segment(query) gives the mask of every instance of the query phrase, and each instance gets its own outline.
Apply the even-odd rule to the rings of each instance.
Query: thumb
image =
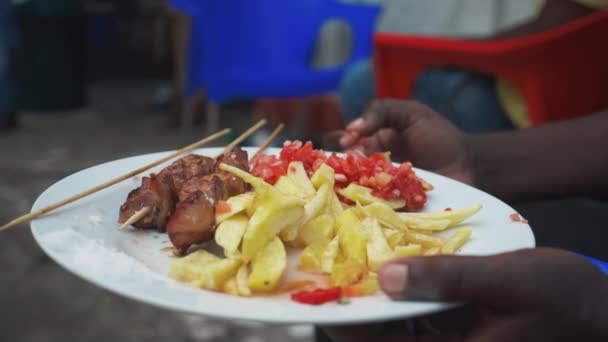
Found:
[[[540,271],[547,263],[543,262],[543,258],[536,258],[532,251],[521,251],[487,257],[457,256],[415,257],[387,263],[379,272],[379,280],[382,288],[392,299],[405,300],[471,302],[506,308],[530,304],[531,299],[538,297],[538,280],[549,280],[537,278]]]

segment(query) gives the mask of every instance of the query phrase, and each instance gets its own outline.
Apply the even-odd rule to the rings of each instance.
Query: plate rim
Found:
[[[106,283],[96,277],[82,271],[66,262],[46,244],[41,240],[42,236],[37,231],[36,225],[42,217],[30,222],[30,231],[37,244],[44,252],[48,256],[65,270],[81,279],[115,295],[137,302],[139,305],[143,304],[159,308],[163,310],[203,316],[216,319],[249,322],[258,322],[273,325],[310,324],[322,326],[327,325],[351,325],[412,318],[439,312],[463,305],[465,303],[433,302],[414,302],[420,304],[429,305],[412,314],[395,312],[391,313],[378,313],[373,317],[363,317],[343,319],[324,316],[320,319],[305,321],[277,316],[265,318],[245,318],[227,314],[217,314],[210,311],[202,312],[193,305],[190,309],[182,306],[174,305],[158,296],[147,297],[119,289],[110,282]],[[158,156],[166,155],[177,150],[169,150],[158,152],[153,152],[129,156],[107,161],[72,172],[47,187],[43,192],[38,195],[31,208],[31,213],[43,206],[42,201],[46,195],[71,177],[108,164],[123,162],[132,158]],[[415,172],[427,173],[449,182],[454,182],[471,190],[483,193],[506,206],[512,208],[509,204],[489,193],[462,182],[431,171],[414,167]],[[206,147],[193,150],[189,153],[209,154],[224,147]],[[529,247],[521,248],[536,248],[536,238],[529,224],[525,224],[530,234]],[[266,150],[272,153],[280,150],[280,147],[270,147]],[[168,280],[179,284],[178,282],[165,275],[155,274]],[[251,146],[242,146],[247,151],[258,148]],[[158,166],[167,165],[179,157],[177,157]],[[134,176],[135,177],[150,173],[149,170]],[[132,179],[129,178],[110,187],[110,188]],[[206,291],[198,289],[191,289],[195,291]],[[324,151],[329,154],[333,151]]]

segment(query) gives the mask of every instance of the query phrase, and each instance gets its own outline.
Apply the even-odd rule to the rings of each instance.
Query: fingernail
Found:
[[[347,127],[347,129],[352,130],[354,130],[359,129],[363,127],[364,120],[361,118],[359,118],[354,121],[350,123]]]
[[[339,142],[341,146],[346,146],[347,144],[351,139],[349,134],[345,134],[340,138]]]
[[[386,293],[391,294],[399,294],[404,292],[407,286],[408,269],[407,265],[397,264],[389,264],[382,269],[380,273],[380,284],[382,288]]]

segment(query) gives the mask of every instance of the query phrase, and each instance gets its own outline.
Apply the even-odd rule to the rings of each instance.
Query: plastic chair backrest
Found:
[[[190,85],[202,81],[210,101],[221,102],[236,96],[298,96],[324,92],[335,89],[342,73],[349,64],[371,55],[374,24],[381,8],[375,6],[343,3],[335,0],[307,0],[303,1],[263,0],[250,1],[246,0],[172,0],[172,6],[193,15],[193,31],[190,44]],[[344,64],[322,69],[312,69],[310,63],[316,41],[324,23],[333,18],[347,21],[353,32],[354,44],[352,58]]]
[[[390,34],[380,34],[375,37],[375,65],[378,78],[378,97],[406,98],[410,96],[414,82],[418,75],[426,69],[437,66],[451,66],[479,71],[508,80],[520,90],[526,102],[533,125],[590,114],[608,108],[608,11],[602,11],[549,31],[523,38],[500,41],[476,41],[430,38]]]
[[[204,34],[207,62],[213,65],[229,65],[236,68],[266,70],[279,70],[305,67],[314,46],[315,40],[323,22],[327,18],[323,16],[330,1],[326,0],[287,1],[283,0],[223,0],[221,1],[205,1],[203,6],[205,15]]]

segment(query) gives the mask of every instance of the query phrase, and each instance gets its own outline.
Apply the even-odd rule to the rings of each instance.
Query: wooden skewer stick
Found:
[[[74,195],[68,198],[42,208],[34,212],[19,217],[0,227],[0,231],[8,229],[19,224],[26,223],[56,209],[71,203],[104,189],[130,178],[161,164],[177,156],[195,149],[226,135],[230,132],[230,129],[225,129],[201,140],[176,151],[156,161],[123,175],[87,190]]]
[[[227,153],[236,147],[243,141],[254,133],[260,128],[265,125],[267,121],[263,119],[259,121],[254,125],[238,137],[225,148],[222,153],[219,154],[215,157],[217,158],[226,153]]]
[[[262,119],[238,137],[228,145],[226,147],[223,152],[217,155],[216,159],[232,150],[234,148],[260,128],[266,124],[266,120]],[[128,219],[118,228],[121,230],[127,227],[143,218],[151,211],[151,207],[144,207],[135,213]]]
[[[280,123],[271,134],[262,144],[259,148],[258,150],[252,158],[253,159],[265,151],[272,142],[281,132],[284,128],[286,126],[282,123]]]
[[[127,227],[143,218],[144,217],[151,211],[151,207],[144,207],[138,211],[119,227],[120,230],[127,228]]]

